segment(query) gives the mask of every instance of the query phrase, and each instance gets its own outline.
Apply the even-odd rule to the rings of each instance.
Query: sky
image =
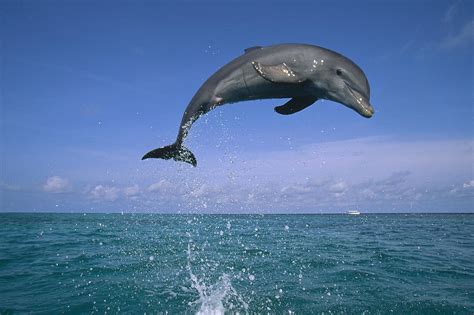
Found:
[[[0,212],[35,212],[286,213],[339,213],[354,209],[365,212],[474,212],[473,139],[474,9],[472,1],[217,1],[18,1],[2,0],[0,4]],[[323,100],[294,115],[280,116],[272,108],[285,100],[264,100],[231,104],[216,109],[195,123],[186,142],[198,159],[198,168],[169,160],[141,160],[142,155],[152,149],[174,142],[184,109],[201,84],[220,67],[242,54],[245,48],[280,43],[308,43],[328,48],[346,55],[363,69],[371,85],[371,102],[377,112],[370,120],[341,105]]]

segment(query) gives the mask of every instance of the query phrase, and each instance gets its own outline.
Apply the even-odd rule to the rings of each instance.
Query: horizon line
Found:
[[[403,214],[407,215],[414,214],[448,214],[452,215],[461,214],[474,214],[474,212],[362,212],[356,215],[345,212],[323,212],[319,213],[311,212],[306,212],[288,213],[284,212],[280,213],[250,212],[246,212],[240,213],[234,212],[222,213],[200,212],[180,212],[182,213],[174,212],[124,212],[126,211],[118,212],[68,212],[32,211],[10,211],[4,212],[0,211],[0,215],[5,214],[81,214],[85,215],[90,214],[104,214],[109,215],[116,214],[120,215],[139,214],[146,214],[169,215],[348,215],[352,216],[363,215],[376,215],[387,214],[391,215],[396,214]]]

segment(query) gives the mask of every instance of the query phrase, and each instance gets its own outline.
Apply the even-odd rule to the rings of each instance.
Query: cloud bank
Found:
[[[226,152],[226,159],[218,152],[209,152],[200,158],[200,166],[196,168],[168,161],[156,161],[145,166],[138,178],[132,179],[138,184],[119,181],[94,185],[86,193],[86,198],[102,205],[113,204],[112,210],[132,209],[136,211],[177,212],[342,212],[354,208],[367,212],[400,211],[467,211],[474,198],[474,183],[472,171],[472,140],[414,141],[403,141],[382,137],[373,137],[312,144],[297,148],[266,152]],[[61,180],[51,179],[49,190],[59,191]]]

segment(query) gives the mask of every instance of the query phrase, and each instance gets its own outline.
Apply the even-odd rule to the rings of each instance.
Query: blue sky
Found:
[[[354,208],[369,212],[417,212],[422,211],[473,212],[473,73],[474,13],[471,1],[391,1],[179,2],[126,1],[97,3],[90,1],[2,1],[0,5],[1,31],[1,120],[0,211],[39,211],[88,212],[92,211],[159,212],[339,212]],[[221,66],[243,53],[246,47],[287,42],[316,44],[340,52],[355,61],[365,71],[371,86],[371,101],[377,113],[370,119],[364,119],[342,105],[327,101],[320,102],[297,114],[285,117],[275,114],[272,107],[282,104],[282,100],[255,101],[224,106],[201,118],[193,127],[186,144],[195,153],[199,164],[197,168],[171,161],[139,159],[149,150],[173,142],[185,107],[200,85]]]

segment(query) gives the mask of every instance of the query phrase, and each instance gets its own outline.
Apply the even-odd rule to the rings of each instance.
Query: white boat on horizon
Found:
[[[355,210],[351,210],[347,211],[347,214],[352,215],[360,215],[361,213],[359,211]]]

